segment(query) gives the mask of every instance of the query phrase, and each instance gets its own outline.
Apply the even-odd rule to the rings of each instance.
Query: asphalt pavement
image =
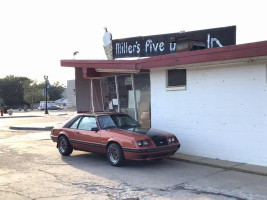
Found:
[[[0,122],[5,122],[0,124],[0,130],[11,130],[32,131],[50,131],[55,124],[64,122],[65,121],[77,113],[74,111],[50,111],[48,115],[41,111],[31,111],[29,112],[14,112],[13,115],[4,114],[4,116],[0,117]],[[225,160],[215,159],[199,156],[184,154],[179,152],[168,159],[174,160],[196,164],[214,167],[230,170],[253,174],[261,175],[263,176],[267,176],[267,166],[251,165],[253,164],[234,162]]]

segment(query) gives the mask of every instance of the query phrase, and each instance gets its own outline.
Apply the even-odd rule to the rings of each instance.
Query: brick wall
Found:
[[[176,134],[180,141],[182,146],[180,152],[195,155],[206,156],[208,157],[267,166],[267,79],[266,64],[249,63],[249,64],[207,67],[192,68],[187,69],[187,89],[179,91],[166,91],[166,70],[151,70],[151,114],[152,128],[162,129]]]

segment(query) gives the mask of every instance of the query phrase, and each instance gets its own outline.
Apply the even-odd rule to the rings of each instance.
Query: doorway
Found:
[[[120,112],[125,113],[129,115],[138,121],[144,127],[150,128],[151,126],[150,120],[151,118],[150,104],[151,100],[150,95],[151,97],[150,90],[150,78],[149,73],[142,73],[140,74],[128,75],[124,75],[113,77],[106,77],[100,79],[101,83],[102,96],[103,102],[103,108],[105,112]]]

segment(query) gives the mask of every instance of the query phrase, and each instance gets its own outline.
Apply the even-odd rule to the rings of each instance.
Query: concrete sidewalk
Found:
[[[65,121],[76,114],[76,112],[72,111],[60,111],[48,112],[50,113],[45,115],[43,111],[33,111],[31,112],[16,112],[12,114],[14,115],[9,115],[5,114],[5,115],[0,117],[0,131],[3,130],[3,131],[12,130],[33,131],[50,131],[56,124],[61,123]]]
[[[52,122],[48,122],[50,123],[45,123],[29,124],[25,124],[17,126],[9,126],[9,129],[12,130],[21,130],[38,131],[49,131],[57,124],[59,123]]]
[[[262,166],[254,165],[243,163],[228,161],[224,160],[214,159],[205,157],[190,155],[186,154],[176,153],[176,154],[169,158],[169,159],[174,160],[196,164],[214,167],[220,168],[228,170],[232,170],[241,172],[255,174],[260,175],[267,176],[267,167]]]

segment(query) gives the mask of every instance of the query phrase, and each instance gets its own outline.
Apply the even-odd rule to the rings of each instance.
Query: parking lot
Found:
[[[47,127],[64,121],[76,113],[71,112],[55,111],[45,116],[41,112],[27,113],[28,117],[22,114],[14,114],[14,118],[0,118],[0,199],[62,199],[66,200],[71,199],[154,199],[261,199],[267,199],[267,176],[263,176],[189,163],[167,159],[159,161],[147,162],[127,162],[123,167],[114,167],[110,166],[106,159],[105,155],[75,151],[69,157],[62,157],[56,148],[56,144],[51,141],[49,131],[23,130],[10,130],[9,126],[30,127]]]

